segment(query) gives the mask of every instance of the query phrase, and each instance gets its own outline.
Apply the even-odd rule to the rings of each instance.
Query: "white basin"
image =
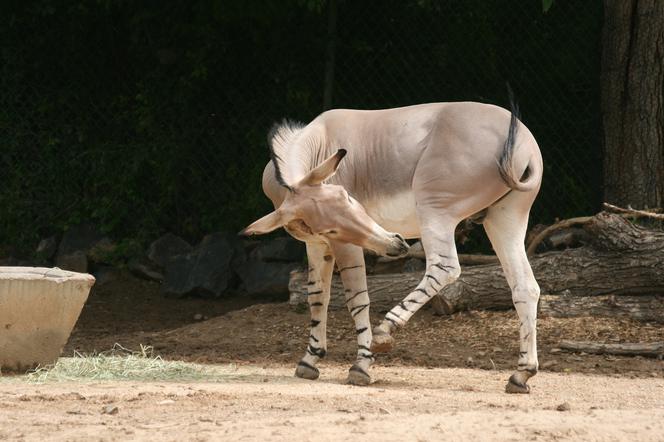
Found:
[[[58,358],[78,318],[95,279],[92,275],[67,271],[56,268],[24,267],[0,267],[0,370],[5,371],[23,372],[38,365],[54,363]]]

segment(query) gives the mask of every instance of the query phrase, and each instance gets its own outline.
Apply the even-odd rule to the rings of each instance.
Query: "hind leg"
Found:
[[[524,242],[528,223],[528,213],[534,194],[518,192],[512,192],[489,209],[483,224],[490,240],[503,268],[508,283],[511,289],[513,302],[520,321],[520,346],[517,370],[509,379],[506,389],[508,393],[529,393],[528,379],[537,374],[538,364],[536,333],[537,307],[540,291],[527,258]]]
[[[311,380],[319,378],[319,371],[316,367],[317,361],[326,355],[326,334],[327,312],[330,296],[331,279],[334,265],[334,259],[327,245],[323,243],[306,242],[306,247],[309,266],[309,272],[307,285],[308,295],[307,300],[310,307],[311,317],[311,328],[308,345],[304,356],[297,365],[295,376]]]

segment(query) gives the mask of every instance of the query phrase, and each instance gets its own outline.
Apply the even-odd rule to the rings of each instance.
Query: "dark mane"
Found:
[[[285,163],[283,158],[290,142],[305,126],[304,124],[290,120],[285,119],[280,123],[275,123],[270,130],[267,138],[271,160],[275,167],[276,177],[279,184],[292,191],[292,183],[289,184],[282,171],[282,167]]]

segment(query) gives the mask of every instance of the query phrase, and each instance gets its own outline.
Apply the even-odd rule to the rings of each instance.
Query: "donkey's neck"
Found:
[[[324,161],[336,151],[326,141],[325,132],[323,127],[318,125],[309,125],[295,131],[285,144],[284,149],[284,161],[281,166],[287,170],[288,178],[292,184],[299,182],[305,175]]]

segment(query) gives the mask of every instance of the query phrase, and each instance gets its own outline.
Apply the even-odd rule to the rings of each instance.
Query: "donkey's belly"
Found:
[[[390,196],[381,197],[374,200],[363,203],[369,215],[382,227],[388,231],[398,233],[407,238],[417,238],[420,236],[419,225],[416,214],[416,207],[414,195],[412,191],[406,191]]]

